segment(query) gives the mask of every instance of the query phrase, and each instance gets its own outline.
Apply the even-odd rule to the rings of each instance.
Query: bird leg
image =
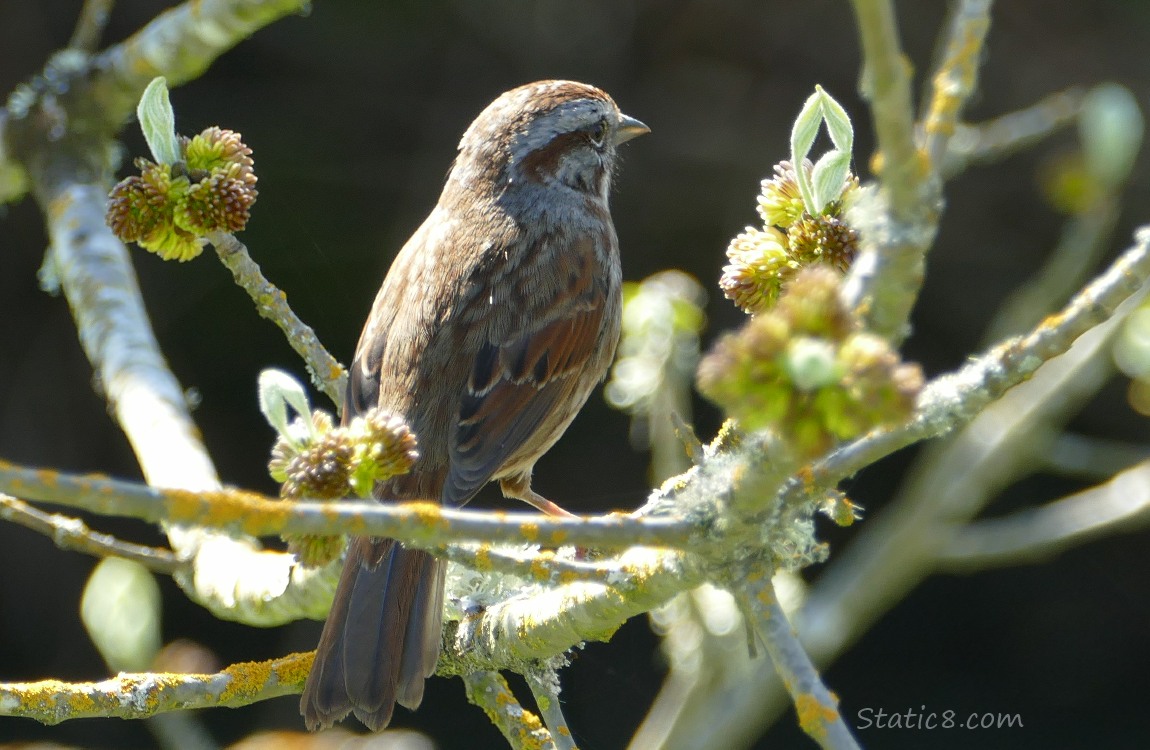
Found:
[[[530,478],[521,476],[500,480],[500,486],[505,497],[519,500],[526,503],[548,515],[560,517],[577,517],[576,515],[567,511],[560,506],[535,492],[530,485]]]

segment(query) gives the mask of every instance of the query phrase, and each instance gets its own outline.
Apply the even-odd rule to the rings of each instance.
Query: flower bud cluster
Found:
[[[844,203],[858,186],[857,177],[848,173],[837,200],[830,201],[817,216],[806,211],[794,167],[788,160],[774,166],[774,177],[763,181],[757,209],[763,224],[762,228],[748,227],[731,242],[727,250],[728,261],[719,284],[725,295],[747,313],[758,314],[772,308],[784,288],[801,268],[821,264],[828,265],[843,273],[848,269],[858,251],[858,233],[843,221]],[[811,162],[804,159],[802,167],[809,176],[813,168]]]
[[[821,264],[797,272],[772,309],[757,314],[738,331],[724,336],[701,362],[698,371],[699,392],[723,408],[747,432],[771,427],[804,459],[820,455],[838,441],[858,436],[877,426],[908,418],[922,384],[922,374],[917,365],[903,363],[888,341],[859,329],[849,310],[839,300],[840,273]]]
[[[206,234],[214,231],[237,232],[245,227],[258,194],[250,149],[241,141],[237,132],[211,127],[192,138],[180,137],[179,142],[182,159],[171,164],[156,163],[140,157],[135,163],[140,172],[121,181],[111,191],[106,217],[107,224],[122,241],[135,243],[167,260],[188,261],[201,253]]]

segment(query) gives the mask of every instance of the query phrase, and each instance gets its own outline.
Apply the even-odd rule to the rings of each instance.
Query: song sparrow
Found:
[[[487,107],[466,130],[437,205],[396,257],[376,298],[357,347],[345,403],[344,422],[376,405],[404,416],[418,438],[420,455],[410,473],[377,486],[374,495],[384,501],[434,499],[452,507],[467,503],[488,481],[499,480],[503,493],[549,513],[566,513],[531,489],[532,466],[557,441],[609,367],[619,338],[621,305],[618,241],[609,212],[608,196],[618,145],[650,129],[622,113],[606,93],[589,85],[567,81],[541,81],[506,92]],[[326,727],[351,713],[376,732],[388,725],[396,702],[414,710],[422,700],[425,678],[433,673],[440,649],[445,574],[440,560],[387,538],[354,538],[300,703],[308,728]]]

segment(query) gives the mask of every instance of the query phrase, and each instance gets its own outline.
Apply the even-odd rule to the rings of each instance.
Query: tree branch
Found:
[[[1110,319],[1121,304],[1138,293],[1150,275],[1150,225],[1135,231],[1135,242],[1107,270],[1084,288],[1059,312],[1048,317],[1027,335],[1000,343],[956,372],[936,378],[922,390],[914,418],[903,425],[873,432],[841,447],[812,466],[810,475],[790,483],[786,491],[786,500],[816,488],[829,488],[889,454],[914,443],[944,434],[971,421],[986,407],[1012,388],[1031,377],[1042,364],[1066,352],[1079,336]]]
[[[90,53],[96,49],[107,23],[115,0],[85,0],[68,46],[71,49]]]
[[[1015,152],[1023,149],[1075,122],[1082,107],[1084,92],[1079,86],[1049,95],[1029,107],[1005,114],[987,122],[957,125],[955,134],[948,142],[947,152],[939,166],[944,178],[953,177],[971,165],[999,160]]]
[[[750,573],[741,579],[739,596],[763,641],[779,678],[791,696],[801,728],[823,748],[842,749],[858,749],[859,745],[846,726],[838,709],[838,699],[828,690],[799,640],[795,631],[779,603],[769,573],[761,569]]]
[[[502,676],[496,672],[483,671],[463,676],[463,681],[469,701],[483,710],[491,721],[506,739],[512,750],[556,750],[556,746],[549,732],[536,715],[523,708]]]
[[[938,169],[947,153],[948,145],[955,132],[962,109],[975,89],[985,39],[990,27],[990,10],[993,0],[962,0],[953,11],[943,58],[932,79],[931,98],[923,124],[924,142],[923,150],[931,164]]]
[[[562,712],[560,701],[560,693],[558,676],[553,668],[531,670],[524,676],[538,707],[557,750],[578,750],[567,722]]]
[[[957,530],[938,554],[938,563],[944,570],[965,573],[996,567],[1027,564],[1050,558],[1064,550],[1113,533],[1137,531],[1150,526],[1150,460],[1115,475],[1110,481],[1043,506],[1018,512],[1005,517],[973,522]]]
[[[914,141],[914,129],[910,65],[901,49],[893,3],[888,0],[852,0],[863,50],[863,69],[862,94],[870,101],[879,147],[882,155],[881,184],[890,197],[890,209],[893,219],[898,223],[915,221],[920,212],[921,189],[926,176],[924,161]]]
[[[0,716],[16,716],[33,719],[44,724],[54,724],[73,719],[115,717],[127,719],[139,719],[170,711],[212,707],[240,707],[271,698],[300,692],[314,657],[313,653],[295,654],[267,662],[237,663],[215,674],[123,673],[102,682],[75,683],[47,680],[41,682],[0,684]]]
[[[146,546],[123,541],[111,535],[94,531],[78,518],[43,512],[15,498],[0,494],[0,519],[18,524],[51,538],[59,549],[81,552],[99,557],[118,557],[134,561],[157,573],[172,575],[183,566],[170,550]]]
[[[451,542],[517,543],[530,542],[551,546],[576,545],[604,548],[625,548],[638,544],[673,547],[690,545],[696,531],[690,521],[666,516],[639,517],[619,515],[588,517],[553,517],[530,512],[487,512],[448,508],[432,502],[318,501],[282,500],[240,490],[192,491],[160,488],[93,475],[80,475],[23,467],[0,460],[0,490],[23,498],[81,508],[104,515],[125,516],[157,523],[192,524],[239,534],[260,536],[286,533],[320,535],[349,533],[395,538],[424,549]]]
[[[313,329],[304,323],[287,304],[285,293],[264,277],[259,266],[250,256],[245,245],[229,233],[215,232],[208,236],[221,261],[231,272],[237,284],[245,290],[253,301],[260,316],[270,320],[278,326],[295,352],[304,360],[313,384],[322,390],[334,404],[338,413],[342,413],[347,377],[346,370],[323,346],[316,336]]]

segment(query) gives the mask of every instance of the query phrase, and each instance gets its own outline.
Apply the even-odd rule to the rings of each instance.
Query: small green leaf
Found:
[[[312,438],[319,437],[312,421],[310,407],[304,388],[298,381],[285,372],[274,369],[265,369],[259,374],[258,387],[260,409],[269,423],[289,444],[298,449],[302,447],[298,438],[290,428],[290,421],[287,408],[289,405],[300,415]]]
[[[145,138],[156,162],[163,164],[172,164],[180,160],[180,155],[174,122],[174,113],[169,100],[166,79],[162,77],[155,77],[148,85],[142,95],[137,108],[137,115]]]
[[[822,122],[821,105],[819,95],[815,93],[808,97],[793,126],[791,137],[791,150],[792,162],[796,168],[801,164],[802,160],[807,158]]]
[[[841,196],[850,165],[850,152],[832,150],[819,159],[813,169],[811,178],[815,205],[811,215],[821,213],[828,203],[837,199]]]
[[[816,84],[816,90],[821,106],[821,114],[825,122],[830,136],[835,148],[848,154],[853,152],[853,128],[849,116],[843,107],[820,86]]]

